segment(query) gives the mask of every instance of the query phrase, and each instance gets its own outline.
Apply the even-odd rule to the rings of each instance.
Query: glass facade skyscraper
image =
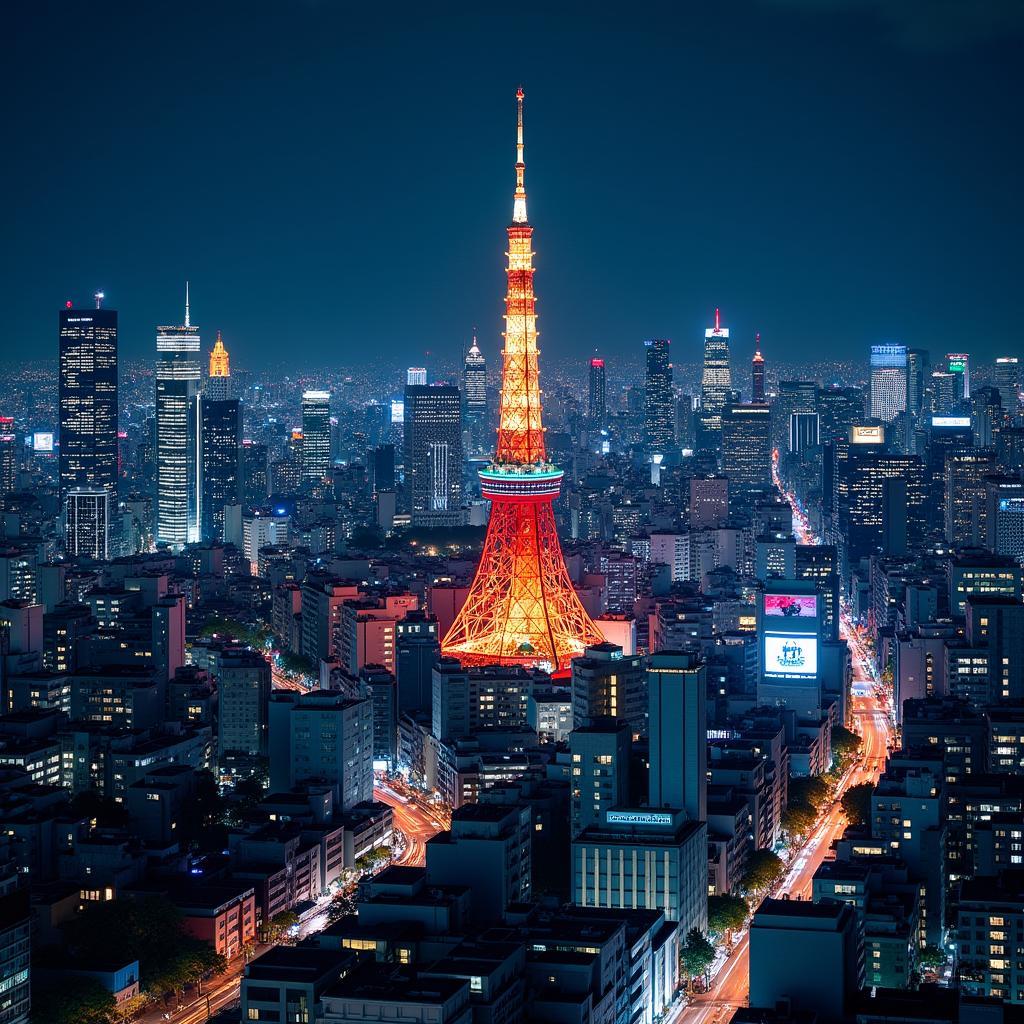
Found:
[[[871,345],[870,367],[871,375],[871,417],[886,422],[892,422],[899,413],[906,411],[908,386],[907,373],[907,346],[900,344]]]
[[[720,310],[715,310],[715,327],[705,329],[705,338],[702,377],[701,423],[703,431],[716,435],[720,433],[722,413],[730,399],[732,384],[728,328],[722,328],[720,324]]]
[[[114,310],[64,308],[59,316],[59,370],[58,393],[59,415],[59,484],[62,499],[72,488],[103,487],[115,496],[118,470],[118,313]]]
[[[462,400],[459,389],[451,386],[411,385],[405,391],[404,449],[405,487],[413,524],[428,526],[458,525],[461,521],[462,480],[463,458],[461,412]]]
[[[672,389],[672,367],[670,353],[670,342],[666,339],[652,339],[644,342],[646,351],[646,368],[644,404],[645,444],[649,456],[666,455],[674,445],[674,407]]]
[[[302,479],[309,481],[319,481],[325,479],[330,472],[331,460],[330,392],[323,390],[307,390],[302,395]]]

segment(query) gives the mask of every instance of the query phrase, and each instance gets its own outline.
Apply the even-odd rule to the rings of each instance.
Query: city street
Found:
[[[422,797],[397,782],[385,782],[378,780],[374,790],[375,799],[392,807],[394,815],[394,828],[405,836],[406,844],[404,850],[394,863],[405,866],[421,866],[425,864],[426,841],[450,825],[450,819],[439,808],[432,806]]]

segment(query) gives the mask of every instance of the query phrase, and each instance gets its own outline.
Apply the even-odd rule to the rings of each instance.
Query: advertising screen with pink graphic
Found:
[[[815,618],[817,611],[817,597],[813,595],[791,595],[765,594],[764,599],[764,615],[791,618]]]

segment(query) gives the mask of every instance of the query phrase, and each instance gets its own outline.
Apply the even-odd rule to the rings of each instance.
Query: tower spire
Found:
[[[514,197],[514,204],[513,223],[527,223],[526,194],[524,182],[525,170],[524,149],[523,110],[524,91],[521,86],[516,91],[517,107],[517,136],[516,187]]]
[[[716,332],[720,330],[720,309],[716,306],[715,315],[715,328]]]
[[[189,291],[189,282],[186,280],[185,315],[184,326],[189,327],[190,325],[190,314]]]

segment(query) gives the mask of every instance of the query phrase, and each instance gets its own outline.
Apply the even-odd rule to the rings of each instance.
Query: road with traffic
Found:
[[[877,780],[884,770],[891,739],[891,715],[888,696],[882,692],[863,636],[844,608],[840,618],[840,635],[850,646],[853,674],[851,701],[853,726],[863,740],[860,755],[837,785],[834,799],[821,816],[813,832],[792,858],[784,878],[770,895],[794,899],[810,899],[813,877],[836,840],[841,837],[847,825],[840,798],[852,786]],[[666,1024],[724,1024],[736,1008],[746,1004],[749,996],[749,931],[745,929],[736,937],[732,952],[719,969],[708,991],[697,995],[687,1004],[675,1008],[666,1016]],[[793,509],[794,531],[801,544],[816,544],[820,542],[811,529],[806,516],[793,495],[784,491],[776,474],[775,483]]]

